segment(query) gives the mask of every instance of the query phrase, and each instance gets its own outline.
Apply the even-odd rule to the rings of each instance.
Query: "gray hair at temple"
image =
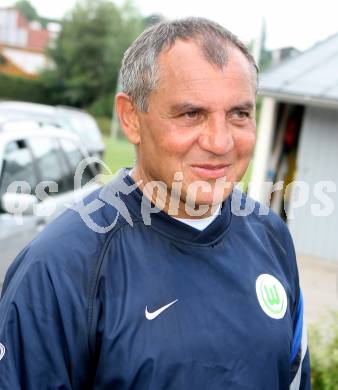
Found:
[[[236,36],[226,29],[218,24],[205,18],[191,17],[191,18],[169,21],[163,21],[148,28],[138,37],[126,51],[122,61],[121,74],[122,88],[123,92],[129,95],[139,110],[147,112],[148,108],[148,98],[151,92],[154,90],[159,79],[158,58],[161,52],[172,47],[177,39],[188,41],[193,40],[200,46],[203,54],[207,61],[222,68],[226,65],[229,55],[227,48],[230,45],[237,47],[244,55],[252,65],[255,74],[257,79],[258,70],[254,59],[246,47]]]

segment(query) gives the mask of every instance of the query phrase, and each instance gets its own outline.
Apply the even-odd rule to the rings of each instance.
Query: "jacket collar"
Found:
[[[114,186],[119,197],[123,202],[132,216],[133,222],[143,224],[147,227],[155,230],[175,241],[195,245],[202,245],[204,246],[214,244],[220,240],[227,232],[231,222],[231,200],[232,192],[222,205],[220,215],[207,227],[204,230],[200,231],[171,217],[171,216],[155,207],[150,201],[142,202],[143,194],[130,175],[128,175],[130,168],[125,168],[120,170],[111,183],[107,183],[107,187]],[[123,191],[119,191],[119,188],[123,188]],[[130,192],[125,188],[132,189]]]

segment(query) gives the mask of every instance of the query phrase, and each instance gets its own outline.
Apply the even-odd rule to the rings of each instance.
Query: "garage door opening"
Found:
[[[271,193],[270,207],[285,220],[287,219],[287,213],[291,195],[290,191],[286,191],[288,185],[295,179],[296,173],[297,154],[303,118],[304,112],[304,106],[300,105],[284,103],[279,103],[278,108],[274,135],[268,168],[267,177],[268,181],[274,183],[275,190]]]

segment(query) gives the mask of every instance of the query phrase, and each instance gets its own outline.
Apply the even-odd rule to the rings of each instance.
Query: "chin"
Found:
[[[186,204],[191,207],[195,206],[196,209],[205,206],[213,207],[212,206],[221,204],[229,195],[230,194],[230,190],[228,189],[221,194],[213,193],[213,192],[206,194],[199,194],[195,197],[187,197],[185,200]]]

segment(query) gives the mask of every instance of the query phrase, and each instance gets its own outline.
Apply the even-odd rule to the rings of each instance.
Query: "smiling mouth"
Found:
[[[231,164],[226,164],[222,163],[224,164],[195,164],[191,165],[191,167],[192,171],[200,177],[206,179],[215,179],[220,178],[226,176],[228,171],[231,166]]]

